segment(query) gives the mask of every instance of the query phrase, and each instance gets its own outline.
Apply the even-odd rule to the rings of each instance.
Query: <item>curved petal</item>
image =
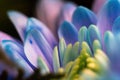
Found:
[[[70,23],[66,21],[65,20],[59,28],[58,35],[59,35],[59,39],[64,38],[67,44],[71,43],[74,44],[78,39],[78,33],[75,27],[73,27],[75,26]]]
[[[44,55],[42,51],[41,51],[39,46],[38,45],[39,42],[35,42],[37,41],[34,39],[32,34],[36,35],[35,34],[35,33],[31,31],[29,31],[29,32],[24,43],[24,48],[25,54],[29,61],[36,67],[38,67],[38,59],[39,57],[43,59],[41,60],[45,60],[44,61],[47,65],[47,67],[48,65],[50,69],[50,65]],[[43,44],[44,44],[44,43],[43,42]]]
[[[94,13],[88,9],[82,6],[79,7],[74,11],[72,19],[73,24],[74,24],[79,31],[80,27],[84,26],[88,27],[92,24],[96,24],[97,22],[97,21],[96,17]]]
[[[11,20],[19,34],[22,40],[24,40],[25,32],[25,28],[26,30],[25,26],[26,28],[27,18],[24,14],[23,14],[19,12],[15,11],[9,11],[8,14],[9,19]]]
[[[94,41],[95,40],[99,40],[101,43],[101,38],[100,33],[98,29],[95,25],[90,25],[90,27],[88,29],[88,34],[87,35],[89,44],[90,44],[91,47]]]
[[[24,51],[22,46],[16,42],[8,40],[3,40],[1,46],[2,44],[2,47],[6,53],[6,54],[11,60],[24,69],[27,74],[29,74],[34,71],[33,70],[32,68],[33,68],[27,59],[24,54]]]
[[[112,29],[112,25],[113,25],[115,19],[119,16],[120,16],[120,4],[119,0],[108,0],[101,10],[98,15],[98,22],[97,26],[98,26],[102,33],[103,36],[105,34],[103,33],[107,30],[111,30]]]
[[[31,28],[28,32],[25,40],[25,45],[24,50],[25,48],[25,53],[29,60],[33,63],[34,63],[35,62],[35,64],[33,65],[36,65],[37,58],[40,56],[45,60],[46,60],[46,62],[51,70],[53,66],[52,61],[52,54],[53,50],[45,38],[39,30]],[[32,55],[35,55],[35,57],[33,57],[33,61],[31,61],[32,59]],[[37,56],[38,54],[39,56]]]
[[[29,20],[28,18],[27,27],[27,31],[26,31],[27,33],[30,29],[34,28],[33,29],[35,28],[39,30],[40,32],[45,38],[53,49],[56,45],[57,43],[57,42],[55,38],[48,28],[41,22],[34,18],[30,18]]]

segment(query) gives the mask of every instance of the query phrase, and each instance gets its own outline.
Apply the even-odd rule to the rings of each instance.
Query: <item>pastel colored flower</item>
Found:
[[[88,80],[104,80],[108,79],[115,80],[113,79],[119,80],[120,78],[118,75],[120,74],[120,70],[119,59],[120,56],[119,51],[119,39],[120,41],[119,34],[119,12],[120,4],[119,0],[108,0],[104,5],[97,16],[93,12],[86,8],[82,6],[80,6],[76,8],[71,4],[66,7],[66,6],[62,9],[60,14],[58,18],[58,33],[59,41],[56,40],[56,38],[48,28],[47,26],[51,26],[51,25],[55,26],[54,18],[52,24],[47,23],[47,18],[42,18],[43,22],[34,18],[29,18],[21,13],[15,11],[11,11],[7,14],[15,26],[22,40],[23,41],[19,41],[15,39],[14,39],[2,32],[0,34],[0,38],[1,46],[11,60],[19,66],[23,68],[28,76],[35,71],[33,70],[39,67],[41,68],[41,72],[42,74],[46,74],[51,72],[55,73],[60,72],[65,72],[65,76],[61,79],[69,79]],[[66,15],[68,13],[66,12],[71,13],[70,16]],[[44,4],[48,4],[45,0]],[[41,15],[38,17],[46,17]],[[59,15],[56,12],[55,13],[55,15]],[[49,14],[52,15],[53,17],[54,11],[53,14]],[[52,6],[51,4],[48,6]],[[44,23],[48,25],[46,26]],[[63,4],[58,5],[59,6]],[[5,35],[4,37],[2,36]]]

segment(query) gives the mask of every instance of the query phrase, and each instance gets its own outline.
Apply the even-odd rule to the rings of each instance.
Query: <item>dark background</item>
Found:
[[[34,11],[36,3],[38,0],[0,0],[0,31],[3,31],[17,38],[19,38],[17,33],[14,27],[13,26],[13,25],[8,18],[6,14],[8,10],[16,10],[21,12],[30,17],[30,16],[34,16]],[[87,7],[87,8],[91,9],[92,5],[94,0],[64,0],[67,1],[71,1],[78,5],[82,5]]]

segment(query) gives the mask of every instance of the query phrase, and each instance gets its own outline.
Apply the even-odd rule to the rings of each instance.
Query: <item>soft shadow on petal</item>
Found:
[[[59,28],[58,35],[59,35],[59,39],[64,38],[67,44],[71,43],[74,44],[78,39],[78,34],[77,30],[74,26],[74,25],[66,21],[64,21]]]
[[[106,30],[111,30],[112,29],[112,25],[113,25],[115,19],[119,16],[120,16],[120,4],[119,0],[108,0],[100,11],[98,15],[98,21],[97,25],[99,28],[103,36]]]
[[[23,14],[19,12],[15,11],[9,11],[8,14],[9,19],[11,20],[19,34],[22,40],[24,40],[25,32],[27,21],[27,17]]]
[[[91,24],[96,24],[97,22],[97,21],[96,17],[94,13],[88,9],[82,6],[79,7],[74,11],[72,19],[72,23],[75,25],[78,30],[83,26],[89,27]]]
[[[48,28],[40,21],[34,18],[29,18],[27,24],[27,28],[26,32],[33,28],[34,30],[34,28],[38,29],[48,42],[53,49],[55,47],[57,43],[56,39]]]

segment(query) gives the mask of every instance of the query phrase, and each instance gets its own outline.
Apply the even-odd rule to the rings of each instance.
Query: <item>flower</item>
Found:
[[[4,37],[1,38],[1,45],[11,60],[17,64],[24,69],[27,75],[28,75],[33,72],[33,70],[39,67],[41,68],[41,73],[44,74],[51,72],[55,72],[55,73],[63,71],[62,71],[61,67],[64,68],[64,72],[66,73],[65,77],[62,78],[65,79],[96,79],[108,79],[109,74],[110,75],[112,79],[119,79],[119,69],[120,67],[118,63],[119,63],[119,46],[118,48],[119,42],[119,19],[120,21],[119,14],[119,8],[120,4],[119,0],[108,0],[104,5],[99,14],[98,17],[91,11],[88,9],[82,6],[76,8],[73,13],[71,20],[65,21],[63,20],[67,20],[64,15],[60,20],[59,25],[58,34],[60,41],[58,42],[49,29],[40,21],[34,18],[28,18],[24,15],[21,13],[14,11],[12,11],[8,13],[9,17],[12,21],[19,33],[22,40],[22,42],[16,40],[6,35],[8,39]],[[106,54],[102,51],[105,50]],[[109,58],[110,60],[110,67],[109,64]],[[1,35],[5,35],[3,32]],[[117,12],[115,13],[113,15],[113,12]],[[66,13],[66,8],[65,11]]]

